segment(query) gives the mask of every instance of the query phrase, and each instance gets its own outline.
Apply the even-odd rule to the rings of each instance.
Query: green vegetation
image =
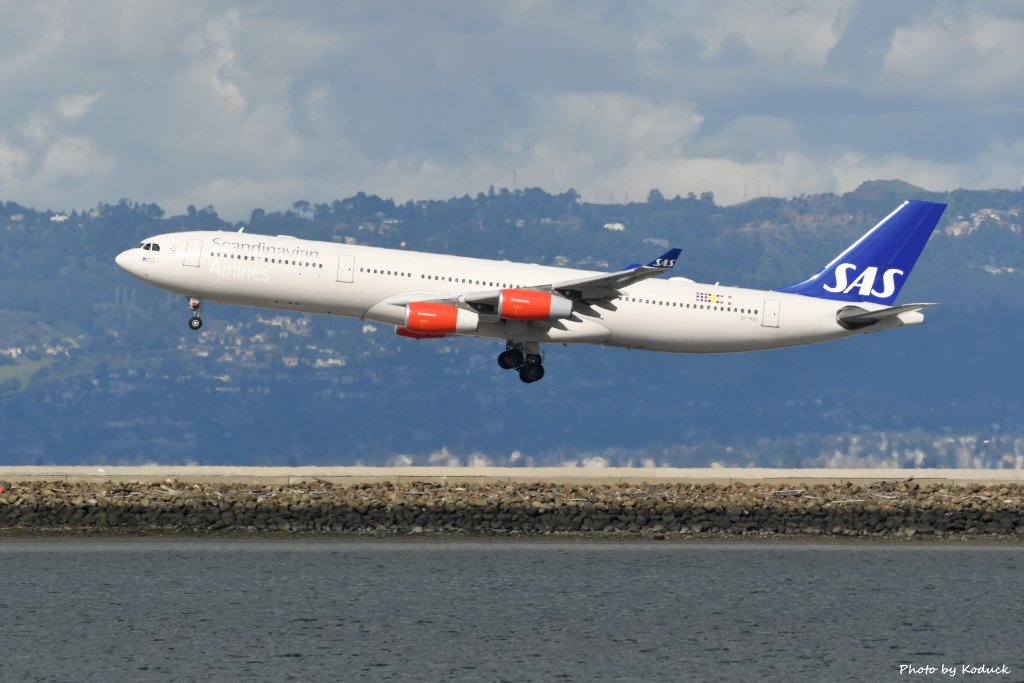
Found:
[[[44,368],[50,367],[55,361],[51,358],[36,360],[25,359],[16,361],[12,364],[8,364],[0,365],[0,386],[9,381],[16,381],[20,383],[22,391],[27,389],[33,376],[38,372]]]

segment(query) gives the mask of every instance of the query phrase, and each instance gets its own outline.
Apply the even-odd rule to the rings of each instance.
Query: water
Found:
[[[0,542],[0,677],[6,680],[71,681],[429,680],[530,681],[943,680],[942,674],[900,675],[899,665],[957,666],[956,680],[1024,681],[1024,546],[723,543],[237,541],[7,541]],[[963,676],[961,665],[1008,665],[1011,674]]]

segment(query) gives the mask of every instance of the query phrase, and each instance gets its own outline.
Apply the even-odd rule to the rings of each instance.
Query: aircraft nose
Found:
[[[128,265],[129,263],[129,254],[131,250],[127,250],[118,254],[115,258],[115,262],[117,266],[126,271],[131,272]]]

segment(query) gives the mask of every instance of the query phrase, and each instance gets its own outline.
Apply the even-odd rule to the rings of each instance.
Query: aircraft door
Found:
[[[186,249],[183,260],[183,266],[199,267],[202,250],[203,240],[199,239],[189,239],[187,242]]]
[[[348,254],[341,254],[339,257],[339,261],[336,280],[339,282],[345,282],[349,283],[353,282],[354,264],[354,255]]]
[[[779,317],[780,305],[777,300],[764,300],[763,305],[763,313],[761,325],[765,327],[770,327],[779,328]]]

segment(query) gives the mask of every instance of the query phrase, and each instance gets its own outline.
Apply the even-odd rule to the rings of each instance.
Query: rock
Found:
[[[124,526],[142,529],[179,528],[193,531],[259,529],[286,532],[426,533],[426,529],[491,534],[618,534],[715,533],[723,535],[814,534],[911,537],[915,534],[961,534],[1005,536],[1024,535],[1024,486],[956,487],[895,482],[877,484],[800,487],[800,496],[790,488],[765,483],[724,485],[666,484],[590,486],[435,484],[408,483],[343,486],[317,482],[301,486],[261,486],[244,484],[188,485],[177,482],[148,485],[95,483],[23,482],[0,496],[0,524],[33,529],[68,527],[95,529]]]

